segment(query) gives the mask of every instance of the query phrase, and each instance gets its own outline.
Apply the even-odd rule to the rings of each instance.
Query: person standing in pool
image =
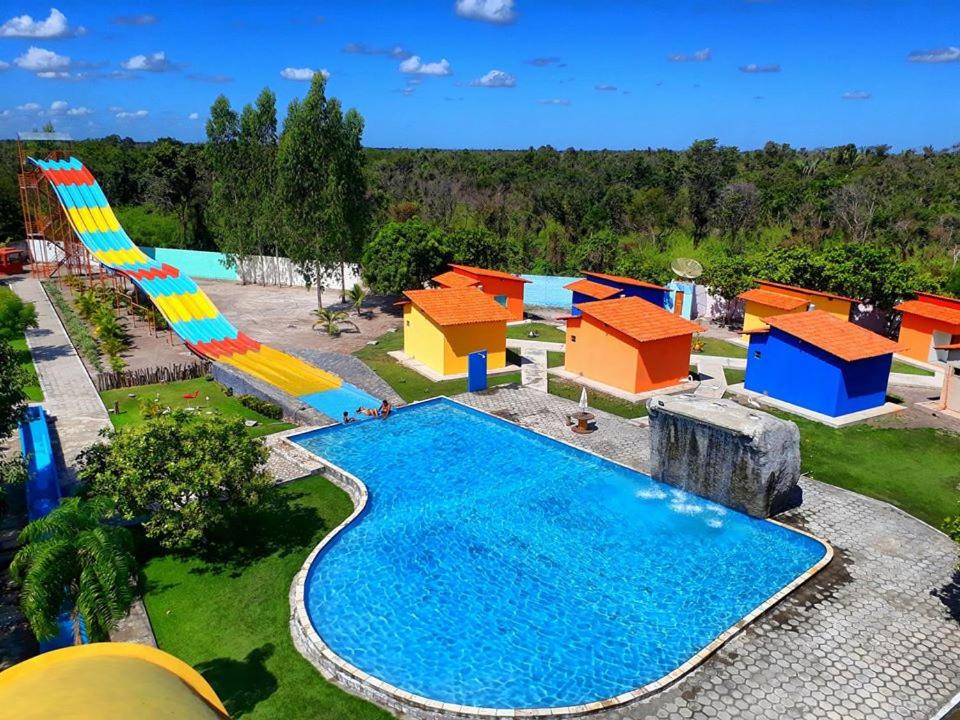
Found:
[[[372,417],[380,417],[382,420],[388,417],[392,410],[392,406],[387,399],[384,399],[379,408],[371,408],[359,407],[356,412],[357,414]]]

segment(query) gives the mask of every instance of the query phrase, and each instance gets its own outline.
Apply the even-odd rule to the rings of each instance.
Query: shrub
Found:
[[[237,397],[242,405],[266,417],[277,420],[282,419],[283,415],[283,410],[280,406],[252,395],[242,395]]]
[[[273,486],[272,479],[264,468],[268,453],[260,441],[249,437],[242,421],[175,411],[170,414],[152,418],[142,424],[108,432],[107,441],[93,446],[81,455],[78,477],[90,494],[109,496],[116,504],[118,514],[127,519],[142,518],[146,535],[169,549],[191,549],[229,537],[234,522],[268,498]]]
[[[91,334],[89,328],[67,301],[58,287],[49,283],[45,283],[45,288],[49,298],[58,311],[71,341],[80,353],[96,371],[103,372],[103,366],[99,344]]]
[[[27,303],[7,288],[0,288],[0,340],[11,340],[22,336],[26,328],[37,328],[37,320],[36,309],[32,303]]]

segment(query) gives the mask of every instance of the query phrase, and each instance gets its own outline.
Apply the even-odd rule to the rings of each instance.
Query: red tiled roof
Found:
[[[844,296],[839,294],[819,291],[792,285],[765,280],[756,279],[756,282],[762,286],[767,286],[789,290],[809,295],[824,297],[852,302],[857,302],[856,299]]]
[[[852,323],[838,318],[823,310],[814,310],[809,312],[779,315],[768,317],[763,320],[772,327],[792,336],[796,337],[845,361],[855,361],[893,353],[904,349],[901,345]]]
[[[628,297],[579,304],[575,306],[582,314],[593,318],[640,342],[644,342],[696,333],[703,329],[700,325],[673,314],[641,298],[635,297]]]
[[[456,270],[462,270],[468,273],[472,273],[481,276],[493,277],[506,280],[512,280],[524,283],[531,282],[517,275],[505,272],[464,265],[450,263],[450,267]]]
[[[564,286],[564,288],[596,299],[602,300],[610,298],[617,294],[621,291],[616,288],[598,283],[585,279],[579,279]]]
[[[786,311],[790,311],[807,305],[807,300],[801,299],[780,293],[759,288],[755,288],[741,293],[738,297],[743,300],[753,302],[770,307],[781,309]]]
[[[417,307],[432,320],[442,326],[459,325],[483,322],[508,321],[514,318],[508,310],[477,288],[468,287],[466,288],[449,288],[405,291],[404,295]]]
[[[956,309],[920,300],[908,300],[894,307],[894,309],[905,313],[917,315],[928,319],[940,321],[948,325],[954,326],[960,326],[960,309]]]
[[[454,288],[471,287],[477,285],[478,281],[474,279],[453,271],[447,271],[432,278],[432,281],[446,288]]]
[[[595,272],[581,271],[581,274],[591,277],[602,278],[610,281],[632,286],[642,287],[666,291],[668,288],[648,282],[627,277]]]

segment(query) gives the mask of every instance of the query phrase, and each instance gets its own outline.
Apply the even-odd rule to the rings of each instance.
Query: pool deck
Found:
[[[803,504],[778,516],[777,520],[827,539],[835,549],[835,558],[825,569],[739,633],[702,664],[672,686],[649,698],[590,715],[605,720],[652,718],[748,718],[909,719],[928,720],[949,704],[960,688],[960,575],[954,574],[957,548],[945,535],[888,504],[803,477]],[[585,436],[574,435],[562,421],[575,404],[557,397],[517,388],[494,389],[482,394],[462,394],[457,400],[641,470],[649,470],[649,430],[596,410],[598,432]]]

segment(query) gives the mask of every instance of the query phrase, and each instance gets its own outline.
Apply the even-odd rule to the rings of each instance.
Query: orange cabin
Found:
[[[434,277],[433,281],[442,288],[477,287],[509,311],[511,321],[524,319],[524,285],[529,282],[521,277],[510,273],[456,264],[450,264],[451,270]]]
[[[924,293],[917,293],[917,298],[903,302],[894,308],[902,313],[898,342],[904,347],[902,354],[922,362],[945,362],[948,358],[949,346],[960,343],[960,299]]]
[[[688,377],[692,335],[701,330],[700,326],[640,298],[628,297],[580,304],[577,308],[581,314],[567,319],[565,369],[589,379],[632,393],[641,393],[677,385]]]

